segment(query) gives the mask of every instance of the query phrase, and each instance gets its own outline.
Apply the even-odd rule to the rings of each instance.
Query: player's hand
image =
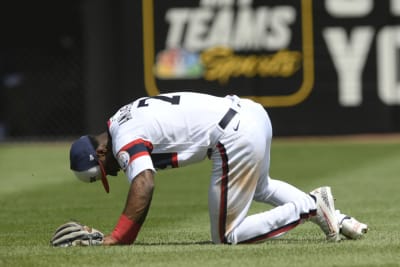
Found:
[[[104,237],[102,245],[106,246],[117,245],[118,243],[119,242],[110,235],[108,235]]]

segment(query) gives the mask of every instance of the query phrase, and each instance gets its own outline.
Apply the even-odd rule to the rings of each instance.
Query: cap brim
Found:
[[[104,188],[107,193],[109,193],[109,183],[108,183],[106,171],[105,171],[103,163],[99,160],[98,161],[100,167],[101,173],[101,180]]]

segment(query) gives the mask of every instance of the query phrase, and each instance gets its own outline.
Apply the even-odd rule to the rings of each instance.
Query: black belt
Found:
[[[218,124],[220,128],[225,129],[226,127],[235,115],[236,115],[237,111],[233,110],[235,109],[230,108],[228,111],[220,121]]]

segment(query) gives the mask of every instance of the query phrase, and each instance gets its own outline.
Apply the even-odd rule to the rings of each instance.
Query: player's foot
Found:
[[[333,197],[331,193],[331,188],[327,186],[325,187],[321,187],[313,190],[309,193],[315,197],[316,201],[317,211],[317,215],[311,218],[311,221],[317,224],[326,235],[327,240],[330,241],[335,242],[340,240],[340,235],[339,224],[335,212],[334,201]]]
[[[341,214],[339,210],[337,210],[336,213],[337,217],[339,220],[340,233],[344,236],[349,239],[360,239],[363,235],[367,233],[368,229],[368,225],[360,222],[354,218],[350,216]]]

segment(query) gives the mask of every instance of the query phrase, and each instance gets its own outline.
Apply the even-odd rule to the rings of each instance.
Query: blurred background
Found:
[[[107,119],[121,106],[139,97],[174,91],[194,91],[219,95],[234,94],[256,100],[269,111],[276,136],[333,135],[381,133],[397,133],[400,129],[400,0],[181,0],[47,0],[29,1],[3,1],[1,10],[0,75],[0,141],[25,140],[61,140],[89,133],[95,134],[105,129]]]

